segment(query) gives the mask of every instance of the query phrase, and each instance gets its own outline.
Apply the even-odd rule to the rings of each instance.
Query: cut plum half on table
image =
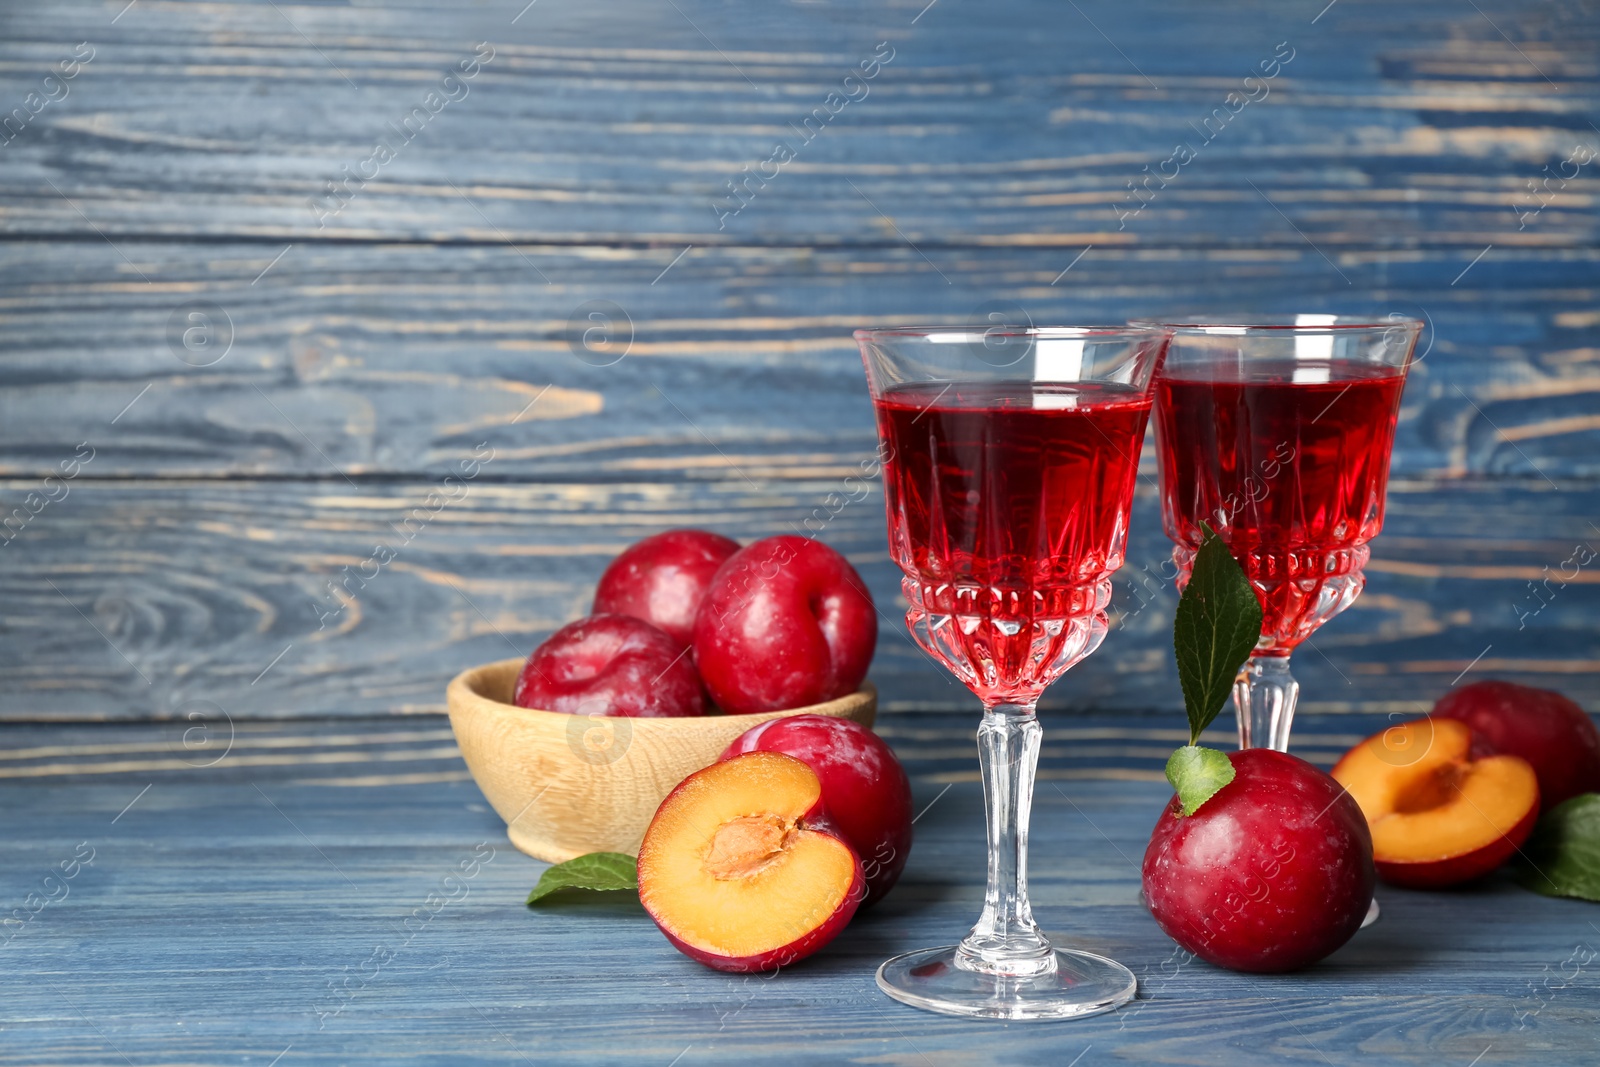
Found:
[[[1331,773],[1358,803],[1371,828],[1377,875],[1393,884],[1424,888],[1454,885],[1487,874],[1510,857],[1531,833],[1540,808],[1538,782],[1532,767],[1522,758],[1503,754],[1475,758],[1473,732],[1466,724],[1450,719],[1419,719],[1392,727],[1361,742],[1341,759]]]
[[[688,777],[666,797],[646,833],[637,859],[640,900],[667,938],[686,955],[717,970],[740,972],[769,970],[803,959],[827,944],[850,921],[866,892],[861,861],[827,822],[821,803],[821,784],[815,772],[800,760],[779,753],[753,752],[713,765]]]

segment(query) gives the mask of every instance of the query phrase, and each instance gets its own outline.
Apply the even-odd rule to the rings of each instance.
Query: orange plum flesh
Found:
[[[1530,834],[1540,807],[1538,782],[1532,767],[1518,756],[1494,755],[1473,759],[1473,731],[1462,722],[1443,718],[1417,720],[1395,726],[1365,740],[1349,751],[1332,770],[1333,777],[1345,787],[1366,816],[1372,833],[1375,865],[1379,876],[1392,884],[1426,888],[1453,885],[1485,875],[1509,858]]]
[[[637,859],[640,901],[668,939],[686,955],[717,970],[740,972],[771,970],[805,958],[827,944],[850,921],[866,892],[861,862],[827,821],[818,776],[802,761],[776,752],[752,752],[713,765],[686,778],[665,798],[646,833]]]

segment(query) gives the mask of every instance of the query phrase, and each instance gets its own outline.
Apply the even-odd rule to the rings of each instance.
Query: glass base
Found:
[[[1375,897],[1370,903],[1367,911],[1360,928],[1364,929],[1371,926],[1380,919],[1381,911],[1378,900]]]
[[[1006,1020],[1047,1020],[1083,1017],[1112,1010],[1134,999],[1137,985],[1133,972],[1109,959],[1085,952],[1054,949],[1056,968],[1050,973],[1029,977],[995,975],[956,965],[956,945],[902,954],[883,963],[877,971],[877,984],[888,996],[911,1006],[951,1015]]]

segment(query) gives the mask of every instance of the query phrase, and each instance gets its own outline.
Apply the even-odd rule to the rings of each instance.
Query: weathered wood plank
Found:
[[[972,698],[910,644],[899,618],[898,574],[888,563],[881,505],[874,487],[851,500],[841,480],[746,482],[734,479],[708,483],[533,486],[467,480],[448,501],[437,483],[115,482],[76,483],[1,549],[0,592],[9,607],[0,629],[9,652],[0,665],[0,715],[10,719],[184,717],[189,700],[209,700],[233,716],[370,715],[438,708],[447,678],[468,665],[524,653],[557,626],[586,612],[593,583],[612,555],[637,538],[674,525],[704,525],[743,539],[808,530],[851,556],[880,600],[882,634],[873,673],[888,707],[969,707]],[[1386,531],[1375,543],[1368,590],[1347,614],[1328,625],[1296,659],[1309,706],[1333,710],[1425,708],[1466,669],[1557,685],[1593,707],[1600,698],[1600,637],[1592,624],[1600,591],[1590,553],[1600,550],[1598,497],[1585,487],[1564,491],[1532,479],[1502,486],[1403,482],[1392,487]],[[1051,709],[1176,708],[1179,692],[1171,669],[1170,626],[1174,601],[1152,488],[1143,481],[1115,606],[1122,617],[1102,649],[1046,694]],[[829,493],[847,502],[830,518]]]
[[[19,235],[251,235],[272,239],[559,240],[582,243],[968,244],[1080,247],[1086,243],[1203,247],[1443,248],[1593,245],[1597,231],[1593,166],[1558,167],[1578,146],[1600,147],[1591,119],[1600,96],[1594,20],[1577,7],[1345,1],[1323,17],[1257,0],[1196,17],[1184,3],[943,5],[922,16],[920,3],[759,8],[699,0],[670,8],[606,4],[516,10],[517,5],[380,8],[239,3],[140,7],[112,23],[103,4],[78,2],[7,15],[0,38],[0,101],[23,106],[51,68],[86,40],[94,55],[6,144],[0,230]],[[465,82],[443,82],[482,40],[494,55]],[[335,214],[312,203],[355,173],[348,204]],[[395,131],[433,91],[442,92],[411,138]],[[843,81],[891,50],[870,81]],[[1559,183],[1528,192],[1553,164]],[[1195,158],[1172,162],[1181,143]]]
[[[0,892],[12,908],[43,891],[62,898],[33,916],[4,948],[5,1064],[340,1063],[426,1064],[564,1062],[654,1065],[700,1063],[1065,1063],[1091,1049],[1081,1062],[1266,1065],[1377,1062],[1400,1065],[1480,1062],[1590,1064],[1600,992],[1587,965],[1599,940],[1586,924],[1594,906],[1529,895],[1499,876],[1467,891],[1428,893],[1382,887],[1383,920],[1322,964],[1296,975],[1250,977],[1183,960],[1138,903],[1136,862],[1169,789],[1161,782],[1075,780],[1042,784],[1035,802],[1030,869],[1036,913],[1052,936],[1117,957],[1141,977],[1141,1001],[1112,1015],[1058,1025],[984,1024],[918,1013],[890,1002],[873,988],[873,968],[889,954],[949,940],[967,928],[982,903],[981,788],[970,780],[945,789],[922,758],[904,748],[922,818],[901,886],[818,956],[766,980],[715,974],[674,953],[639,908],[625,903],[577,903],[531,912],[521,902],[544,866],[513,851],[470,780],[341,787],[232,761],[154,776],[142,772],[34,782],[0,781],[0,806],[18,816],[0,844]],[[160,744],[167,726],[0,728],[0,747],[83,744],[99,733]],[[286,739],[311,756],[302,734],[344,734],[345,723],[257,724],[257,743]],[[953,716],[887,715],[904,731],[945,731]],[[94,858],[60,888],[41,880],[87,848]],[[1339,718],[1332,727],[1379,728],[1383,718]],[[1099,724],[1142,727],[1150,718],[1131,715]],[[442,721],[422,718],[406,726],[438,730]]]
[[[497,449],[493,476],[569,480],[844,476],[874,447],[871,411],[850,329],[875,322],[985,322],[987,312],[1044,321],[1110,321],[1166,309],[1343,310],[1427,316],[1433,325],[1407,395],[1394,465],[1400,475],[1600,476],[1600,250],[1494,252],[1457,279],[1471,257],[1446,252],[1354,253],[1339,259],[1360,288],[1352,290],[1314,250],[1165,252],[1095,247],[1081,257],[1045,250],[930,250],[936,268],[912,250],[653,249],[294,246],[237,244],[129,243],[91,245],[0,242],[0,474],[43,478],[87,441],[94,452],[85,476],[444,476],[482,441]],[[613,317],[613,334],[580,340],[594,310]]]
[[[64,780],[105,781],[133,778],[174,784],[218,777],[358,789],[470,779],[446,717],[424,713],[383,724],[300,718],[291,722],[231,720],[218,709],[195,706],[196,717],[164,722],[5,723],[0,733],[0,781],[51,784]],[[1116,716],[1088,714],[1049,724],[1039,763],[1041,781],[1113,780],[1162,781],[1172,747],[1189,739],[1181,715],[1133,712]],[[977,712],[971,707],[945,712],[886,710],[874,727],[904,760],[914,760],[919,781],[933,785],[976,780],[974,737]],[[1369,716],[1316,714],[1296,726],[1295,754],[1326,767],[1385,720]],[[1205,734],[1206,743],[1230,747],[1236,740],[1233,725],[1223,721]]]

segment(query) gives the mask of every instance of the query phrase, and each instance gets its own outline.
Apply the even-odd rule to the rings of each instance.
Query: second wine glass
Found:
[[[1156,385],[1155,420],[1164,529],[1173,542],[1181,589],[1202,539],[1202,521],[1214,528],[1249,577],[1263,605],[1260,640],[1234,691],[1240,748],[1265,747],[1287,752],[1299,687],[1289,670],[1291,652],[1327,621],[1350,606],[1363,589],[1369,542],[1382,527],[1389,465],[1401,395],[1422,322],[1398,317],[1380,321],[1306,313],[1281,320],[1156,322],[1172,336]]]

